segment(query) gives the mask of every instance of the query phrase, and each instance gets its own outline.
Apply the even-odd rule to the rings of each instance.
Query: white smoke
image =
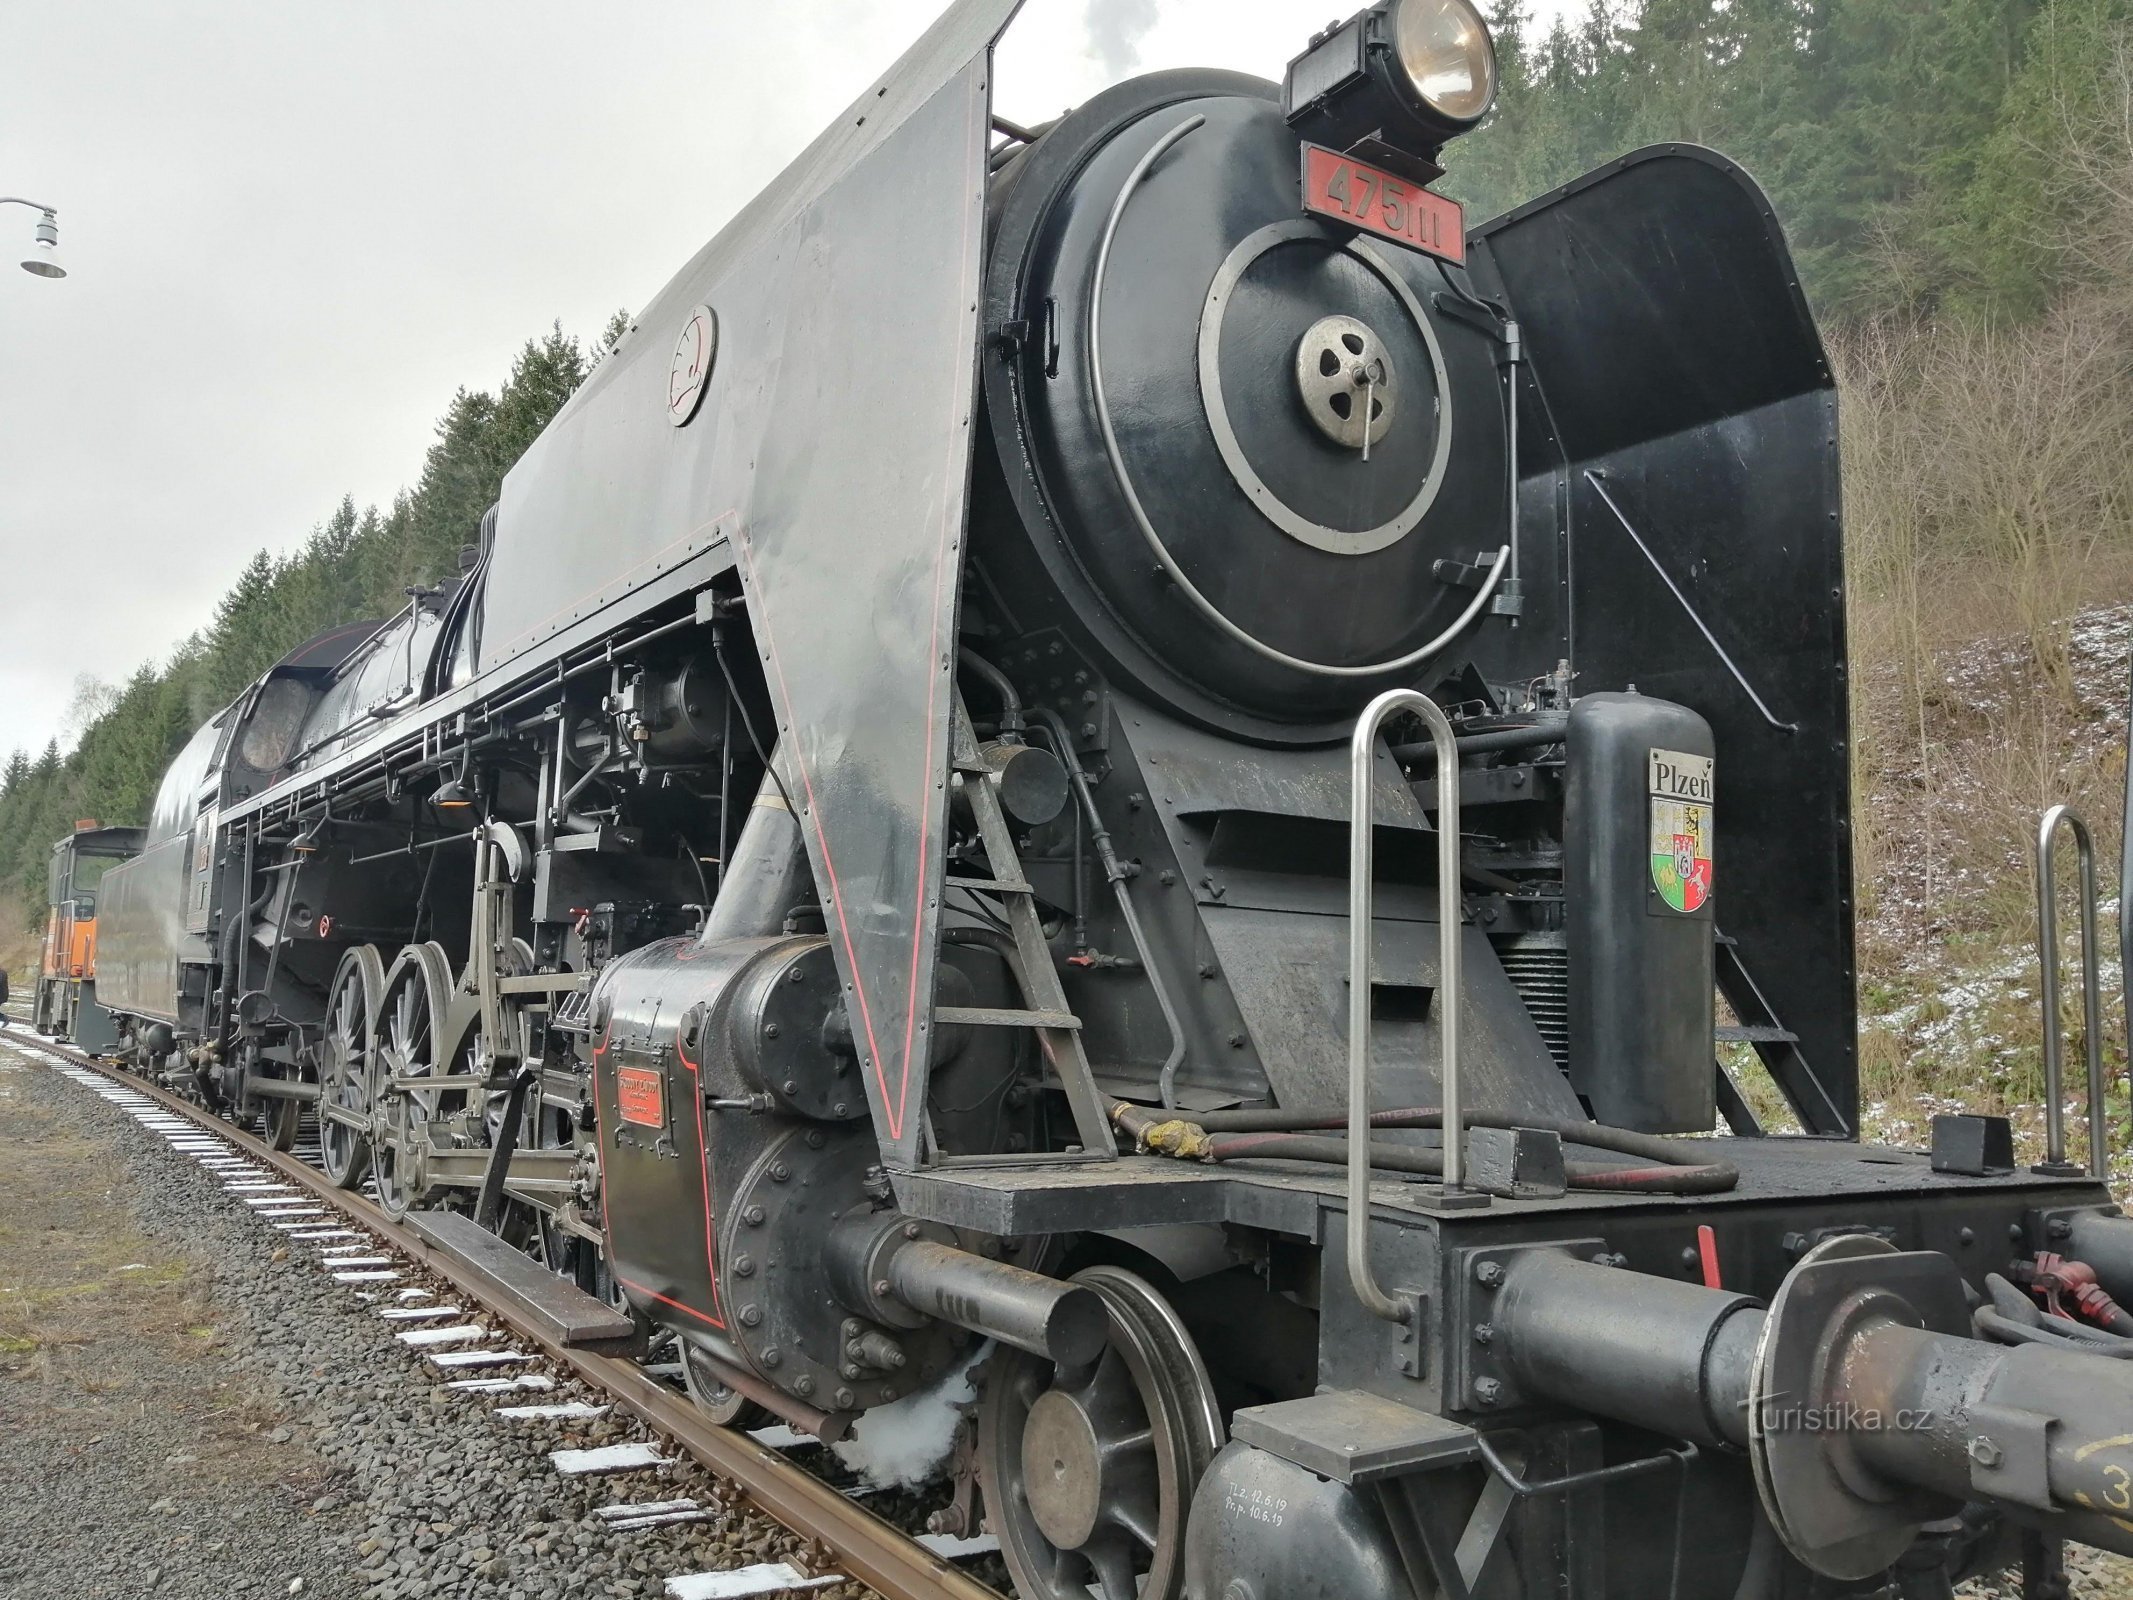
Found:
[[[973,1372],[994,1347],[988,1340],[929,1387],[862,1415],[845,1438],[830,1446],[839,1460],[875,1489],[911,1487],[932,1479],[945,1463],[964,1410],[977,1398]]]
[[[1086,25],[1091,51],[1109,74],[1115,77],[1127,74],[1138,64],[1141,41],[1155,24],[1158,13],[1157,0],[1089,0],[1086,15]]]

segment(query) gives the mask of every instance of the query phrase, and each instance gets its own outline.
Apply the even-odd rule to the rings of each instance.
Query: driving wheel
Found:
[[[416,1142],[428,1140],[430,1123],[438,1118],[445,1094],[406,1080],[438,1076],[438,1052],[450,987],[449,967],[442,948],[431,943],[406,947],[386,974],[375,1024],[371,1034],[372,1161],[381,1206],[395,1221],[404,1217],[420,1199],[416,1176]]]
[[[979,1433],[979,1460],[988,1518],[1020,1594],[1034,1600],[1175,1600],[1182,1584],[1185,1520],[1195,1487],[1224,1440],[1223,1422],[1204,1366],[1176,1313],[1146,1281],[1119,1268],[1098,1265],[1071,1280],[1097,1292],[1109,1313],[1110,1340],[1094,1361],[1070,1368],[1003,1345],[988,1362]]]
[[[328,1178],[341,1190],[358,1189],[370,1166],[371,1091],[369,1057],[371,1035],[384,982],[383,962],[375,946],[361,945],[346,951],[331,983],[320,1047],[318,1120],[322,1164]]]

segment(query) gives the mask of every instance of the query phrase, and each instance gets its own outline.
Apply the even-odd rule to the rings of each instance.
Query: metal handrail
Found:
[[[2104,1068],[2102,1063],[2095,854],[2090,830],[2078,812],[2062,803],[2047,810],[2040,820],[2035,847],[2047,1137],[2046,1168],[2067,1168],[2063,1104],[2064,1042],[2060,1011],[2059,942],[2054,853],[2057,834],[2062,826],[2072,829],[2080,871],[2080,918],[2090,1170],[2093,1176],[2108,1177]]]
[[[2117,921],[2118,927],[2122,1003],[2133,978],[2133,742],[2129,742],[2121,800],[2120,866]],[[2122,1004],[2122,1020],[2129,1071],[2133,1073],[2133,1004]],[[2133,741],[2133,661],[2129,661],[2128,717],[2129,741]]]
[[[1370,1109],[1369,1080],[1371,1021],[1374,873],[1375,759],[1380,727],[1395,712],[1413,711],[1427,727],[1435,751],[1438,843],[1440,1070],[1445,1190],[1456,1191],[1463,1187],[1464,1152],[1459,1073],[1461,883],[1459,761],[1455,735],[1444,713],[1429,698],[1414,690],[1390,690],[1376,697],[1363,711],[1351,741],[1351,825],[1349,901],[1347,1268],[1354,1291],[1364,1307],[1385,1320],[1405,1323],[1411,1308],[1387,1296],[1378,1285],[1369,1260]]]

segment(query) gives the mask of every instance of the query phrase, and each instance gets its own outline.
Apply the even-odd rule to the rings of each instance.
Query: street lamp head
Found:
[[[61,279],[68,274],[58,258],[56,212],[44,211],[35,227],[35,241],[32,252],[19,263],[25,271],[44,278]]]

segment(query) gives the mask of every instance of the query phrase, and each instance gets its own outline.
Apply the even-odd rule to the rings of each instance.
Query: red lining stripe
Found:
[[[703,1169],[706,1253],[714,1311],[721,1311],[712,1239],[709,1190],[710,1176],[707,1150],[703,1142],[701,1085],[699,1076],[695,1093],[701,1164]],[[612,1264],[609,1269],[617,1282],[724,1331],[727,1325],[717,1315],[708,1315],[613,1272]],[[618,1258],[612,1215],[607,1203],[606,1188],[607,1157],[603,1154],[599,1167],[602,1224],[607,1238],[608,1257],[611,1264]],[[602,1112],[598,1060],[609,1048],[608,1030],[604,1030],[593,1052],[596,1068],[593,1083],[595,1097],[596,1129],[609,1126]],[[681,1056],[677,1021],[676,1052]],[[694,1076],[697,1068],[682,1057]]]
[[[820,806],[815,797],[807,761],[796,736],[797,720],[775,641],[766,617],[761,633],[776,679],[786,727],[794,729],[793,758],[807,796],[807,812],[817,837],[844,948],[867,1039],[872,1068],[890,1124],[891,1138],[901,1137],[902,1103],[890,1105],[880,1052],[846,916],[844,902]],[[751,545],[744,528],[736,527],[732,536],[753,587],[760,591],[760,582],[755,576]]]
[[[808,810],[820,848],[856,998],[890,1139],[900,1141],[906,1117],[919,996],[917,979],[922,953],[932,809],[926,790],[939,763],[935,751],[942,720],[931,708],[929,699],[919,790],[920,824],[905,1029],[898,1090],[892,1100],[837,876],[832,851],[804,752],[795,738],[792,751],[808,800]],[[942,570],[946,562],[954,518],[944,506],[932,578],[933,607],[928,661],[938,660]],[[961,426],[952,430],[942,473],[945,481],[971,421],[975,384],[973,342],[959,371],[966,379]],[[766,616],[760,632],[777,681],[787,727],[798,728],[775,639]],[[965,203],[957,307],[969,302],[972,207]],[[760,591],[745,525],[737,520],[729,536],[746,570],[748,585]],[[983,95],[970,95],[972,148],[983,147],[975,132]],[[942,668],[952,684],[952,668]]]

